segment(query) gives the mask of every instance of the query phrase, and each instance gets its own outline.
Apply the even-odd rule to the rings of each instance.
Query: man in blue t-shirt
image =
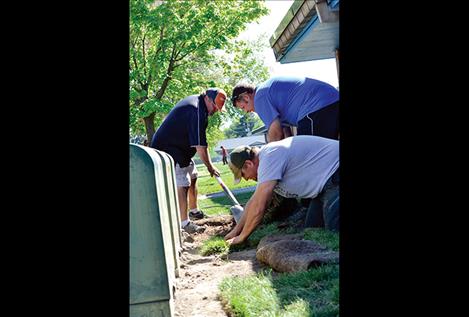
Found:
[[[245,83],[238,84],[233,90],[231,100],[234,106],[248,112],[255,111],[268,129],[268,142],[284,139],[283,125],[296,126],[298,135],[314,135],[337,140],[339,136],[339,93],[337,89],[322,81],[304,77],[283,77],[274,77],[256,87]]]
[[[192,223],[188,218],[188,195],[189,193],[190,215],[194,218],[203,218],[203,213],[197,210],[197,193],[196,182],[198,174],[192,157],[197,153],[207,168],[211,176],[220,176],[219,172],[213,165],[210,159],[206,137],[206,130],[208,123],[208,117],[219,111],[223,111],[224,104],[226,99],[226,94],[222,89],[214,88],[210,88],[200,95],[191,95],[179,101],[169,113],[154,135],[151,142],[151,147],[165,152],[171,155],[175,162],[176,183],[178,192],[178,198],[180,207],[181,227],[189,233],[200,232],[204,229]]]

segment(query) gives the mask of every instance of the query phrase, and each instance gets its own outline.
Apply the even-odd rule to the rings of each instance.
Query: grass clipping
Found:
[[[200,252],[203,256],[213,255],[214,254],[223,255],[228,254],[230,248],[226,241],[225,241],[223,237],[217,236],[215,236],[203,242]]]

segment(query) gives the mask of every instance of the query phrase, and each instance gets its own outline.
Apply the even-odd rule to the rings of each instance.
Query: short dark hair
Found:
[[[240,83],[236,85],[233,90],[231,99],[230,99],[233,105],[235,106],[235,102],[241,94],[246,93],[253,93],[255,90],[255,86],[251,84],[245,83]]]

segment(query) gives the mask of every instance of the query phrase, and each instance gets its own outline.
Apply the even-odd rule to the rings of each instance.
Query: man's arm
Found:
[[[267,140],[269,142],[277,141],[282,139],[284,138],[283,129],[280,121],[277,117],[270,125],[268,129]]]
[[[249,206],[251,202],[251,198],[246,204],[244,208],[244,210],[240,219],[234,228],[226,235],[224,239],[227,240],[228,240],[237,236],[240,234],[244,226],[246,219],[247,209],[251,208]]]
[[[218,170],[214,167],[211,161],[210,157],[208,153],[208,147],[204,146],[196,146],[196,149],[199,156],[203,162],[206,166],[211,176],[213,177],[213,175],[218,176],[220,176],[220,174]]]
[[[246,240],[249,236],[255,229],[262,219],[266,208],[272,197],[274,187],[276,186],[277,182],[275,179],[274,181],[270,181],[259,184],[256,190],[246,206],[243,216],[246,215],[244,222],[240,221],[240,225],[243,225],[241,233],[237,236],[227,241],[230,244],[235,244],[240,243]]]

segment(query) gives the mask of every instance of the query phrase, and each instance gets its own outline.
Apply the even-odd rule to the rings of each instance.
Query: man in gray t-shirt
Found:
[[[235,183],[239,182],[242,177],[247,180],[252,179],[258,182],[255,192],[246,205],[245,210],[242,217],[236,226],[225,238],[234,244],[242,242],[247,238],[261,221],[267,206],[274,192],[282,196],[290,198],[312,198],[305,222],[305,226],[317,226],[322,220],[327,229],[339,230],[339,141],[315,136],[301,136],[291,137],[264,145],[260,151],[257,147],[243,146],[238,147],[231,152],[229,165],[235,177]]]

